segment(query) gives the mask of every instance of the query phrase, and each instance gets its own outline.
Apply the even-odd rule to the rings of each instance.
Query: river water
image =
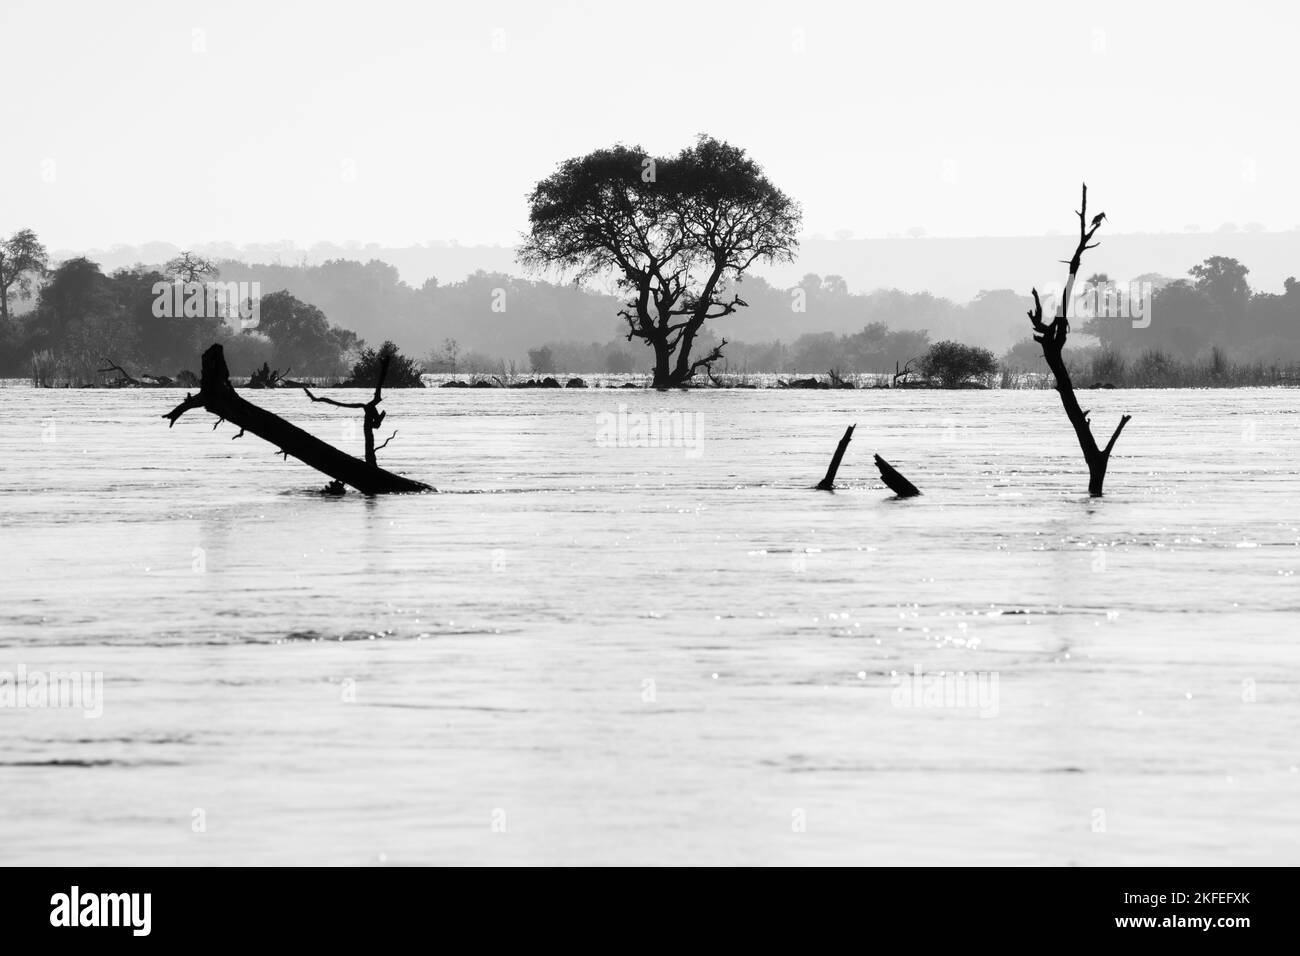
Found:
[[[1103,441],[1123,411],[1135,416],[1118,444],[1103,500],[1089,500],[1082,459],[1054,392],[793,391],[455,390],[388,392],[384,465],[437,486],[438,494],[370,499],[316,495],[325,478],[200,411],[170,429],[161,417],[182,395],[168,390],[63,391],[0,389],[0,672],[26,674],[28,697],[0,707],[0,862],[29,864],[426,863],[974,864],[1300,863],[1300,465],[1295,391],[1108,391],[1083,396]],[[252,397],[332,442],[360,451],[355,414],[308,403],[298,394],[261,392]],[[87,674],[81,706],[39,706],[30,675]],[[918,500],[894,501],[870,462],[878,451],[925,492]],[[858,425],[834,494],[812,491],[847,424]]]

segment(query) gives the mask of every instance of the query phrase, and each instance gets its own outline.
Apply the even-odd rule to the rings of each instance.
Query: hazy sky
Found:
[[[8,90],[0,164],[0,234],[30,225],[55,249],[150,241],[363,240],[395,245],[437,239],[512,244],[526,224],[525,193],[562,159],[621,140],[661,153],[675,151],[703,130],[744,146],[803,207],[807,232],[879,236],[921,225],[932,235],[1013,235],[1068,228],[1079,181],[1086,177],[1114,232],[1212,230],[1227,220],[1285,230],[1300,224],[1300,134],[1295,97],[1298,9],[1295,3],[976,3],[466,2],[77,2],[0,0],[0,61]]]

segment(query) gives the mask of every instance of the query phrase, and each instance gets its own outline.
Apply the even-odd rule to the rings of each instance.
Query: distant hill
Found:
[[[925,291],[958,301],[968,301],[981,290],[1007,288],[1027,293],[1032,286],[1065,279],[1061,260],[1069,257],[1077,237],[1064,235],[1002,238],[902,238],[847,240],[808,240],[803,243],[799,259],[792,265],[761,272],[776,286],[789,286],[806,272],[843,276],[851,290],[867,292],[879,288],[896,288],[911,292]],[[1190,267],[1213,255],[1236,258],[1251,269],[1250,279],[1253,289],[1280,292],[1286,277],[1300,275],[1300,229],[1287,232],[1101,235],[1101,246],[1089,252],[1084,268],[1088,273],[1105,272],[1115,279],[1130,279],[1151,272],[1184,279]]]
[[[1063,278],[1058,260],[1066,258],[1074,245],[1071,235],[1059,236],[943,238],[804,239],[798,260],[792,265],[757,268],[753,272],[779,287],[792,287],[805,273],[842,276],[852,292],[892,288],[966,301],[982,290],[1006,288],[1028,293],[1030,287]],[[1232,232],[1105,235],[1099,248],[1090,252],[1086,270],[1125,279],[1152,272],[1183,278],[1189,267],[1214,254],[1238,259],[1250,267],[1252,288],[1279,292],[1286,277],[1300,274],[1300,230],[1281,232]],[[446,285],[479,271],[523,275],[510,246],[464,246],[444,241],[398,248],[353,242],[317,244],[305,249],[286,243],[196,245],[193,250],[209,257],[279,265],[318,265],[333,258],[366,262],[374,258],[395,266],[404,282],[417,287],[433,276]],[[94,250],[57,250],[55,259],[85,254],[109,270],[138,263],[153,264],[165,262],[181,250],[178,246],[162,242]]]

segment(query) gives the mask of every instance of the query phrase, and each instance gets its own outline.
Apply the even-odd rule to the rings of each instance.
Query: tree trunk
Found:
[[[722,350],[728,342],[725,338],[704,358],[690,361],[690,350],[693,344],[694,334],[686,335],[693,331],[687,328],[678,344],[677,361],[669,381],[672,387],[686,387],[691,383],[697,369],[703,367],[711,374],[711,365],[722,357]]]
[[[377,420],[377,414],[372,413],[369,408],[364,412],[363,425],[364,449],[365,463],[370,466],[378,468],[375,444],[375,432],[379,424]]]
[[[853,435],[855,425],[849,425],[846,430],[838,445],[824,478],[816,487],[817,490],[834,491],[834,481],[844,455]]]
[[[1043,341],[1044,357],[1055,378],[1058,392],[1068,419],[1074,429],[1090,473],[1089,496],[1101,498],[1110,455],[1115,443],[1131,416],[1124,414],[1105,449],[1099,448],[1092,433],[1087,416],[1088,412],[1082,409],[1077,400],[1068,371],[1064,363],[1059,345]]]
[[[184,401],[164,417],[174,424],[187,410],[201,408],[251,433],[279,448],[283,454],[292,456],[338,481],[366,495],[434,490],[426,484],[399,476],[347,454],[272,413],[256,406],[239,396],[231,384],[222,346],[216,343],[203,353],[200,389],[196,395],[187,395]]]
[[[678,344],[676,363],[673,373],[673,380],[675,384],[682,385],[692,378],[692,368],[690,360],[690,352],[693,346],[695,337],[702,323],[692,320],[682,331]]]
[[[655,354],[655,362],[652,386],[659,389],[670,388],[673,384],[672,375],[670,370],[671,356],[668,347],[666,336],[656,337],[651,341]]]
[[[1081,208],[1077,212],[1079,223],[1079,239],[1074,253],[1068,263],[1068,277],[1062,296],[1058,315],[1049,323],[1044,323],[1042,303],[1036,289],[1031,290],[1035,307],[1028,312],[1034,334],[1034,340],[1040,344],[1045,360],[1053,374],[1064,409],[1075,432],[1090,472],[1089,493],[1091,497],[1101,497],[1110,454],[1123,429],[1131,419],[1130,415],[1124,414],[1104,449],[1097,445],[1088,420],[1088,412],[1080,407],[1061,353],[1069,331],[1068,311],[1083,253],[1097,245],[1091,242],[1105,218],[1104,212],[1094,217],[1090,224],[1087,218],[1087,188],[1085,183],[1082,188]]]

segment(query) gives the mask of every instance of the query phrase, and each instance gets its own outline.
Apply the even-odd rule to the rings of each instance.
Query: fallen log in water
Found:
[[[237,439],[247,431],[274,445],[286,457],[290,455],[341,483],[367,495],[434,490],[430,486],[389,472],[373,462],[373,441],[366,442],[369,462],[358,459],[334,447],[278,416],[247,401],[238,394],[230,383],[222,345],[214,344],[203,353],[199,392],[193,395],[187,394],[183,402],[164,416],[172,426],[186,411],[201,408],[217,416],[220,421],[228,421],[240,428]],[[376,387],[374,400],[365,406],[367,432],[378,425],[374,418],[382,419],[375,408],[380,400],[381,381]]]
[[[837,472],[855,429],[855,425],[849,425],[846,430],[838,445],[824,478],[816,487],[817,490],[834,491],[834,482]]]
[[[154,375],[146,374],[139,378],[130,375],[123,367],[107,358],[103,358],[108,367],[97,370],[99,374],[105,374],[111,372],[117,372],[119,377],[115,380],[107,383],[107,387],[163,388],[173,386],[173,379],[164,375]]]
[[[907,498],[921,495],[919,490],[878,454],[873,457],[880,472],[883,482],[901,498]]]

